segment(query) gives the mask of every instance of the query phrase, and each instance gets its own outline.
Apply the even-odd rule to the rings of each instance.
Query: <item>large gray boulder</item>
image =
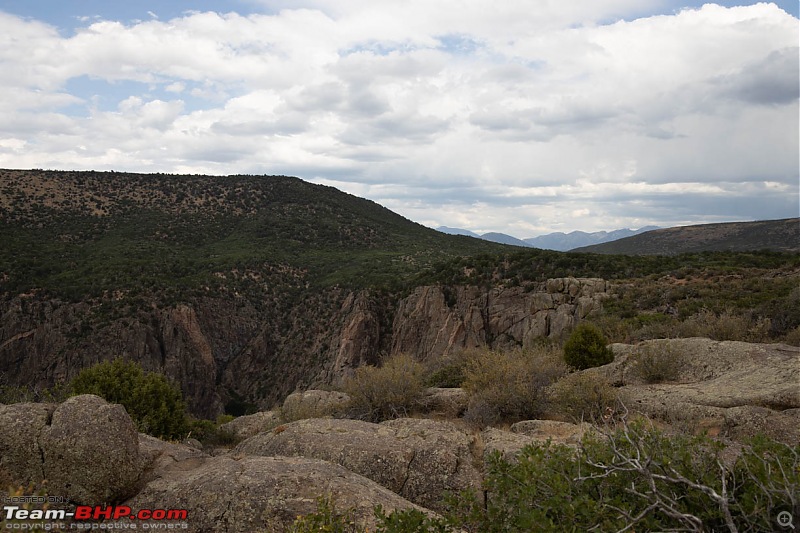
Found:
[[[329,391],[314,389],[304,391],[292,393],[285,399],[280,411],[281,418],[285,421],[291,421],[312,418],[321,418],[335,414],[344,410],[350,402],[349,394],[337,391]]]
[[[124,408],[92,395],[83,395],[70,398],[59,405],[19,404],[0,407],[0,465],[10,479],[23,485],[38,484],[46,480],[49,493],[65,497],[76,503],[91,505],[117,502],[133,493],[143,465],[140,456],[136,429]]]
[[[330,498],[339,511],[351,510],[362,529],[376,530],[373,508],[379,504],[388,512],[399,509],[420,508],[381,486],[338,465],[325,461],[300,457],[259,457],[231,454],[208,459],[202,467],[183,471],[174,471],[168,476],[152,481],[137,495],[125,503],[133,509],[153,508],[184,509],[188,511],[188,531],[216,533],[286,532],[297,517],[316,512],[319,497]]]
[[[455,492],[480,485],[480,476],[475,466],[471,449],[474,439],[450,423],[417,419],[400,419],[377,424],[354,420],[324,419],[307,419],[279,426],[270,432],[262,433],[241,443],[232,453],[267,456],[300,456],[326,460],[335,463],[372,480],[415,503],[433,509],[441,509],[443,494],[448,491]]]
[[[796,413],[800,407],[800,348],[783,344],[761,344],[732,341],[715,341],[704,338],[651,340],[635,345],[614,344],[615,361],[609,365],[585,371],[603,375],[618,387],[628,409],[639,412],[689,431],[702,432],[739,439],[759,433],[764,433],[779,440],[792,444],[800,443],[800,427]],[[675,379],[667,383],[645,384],[635,371],[635,360],[643,350],[655,351],[680,361],[680,369]]]

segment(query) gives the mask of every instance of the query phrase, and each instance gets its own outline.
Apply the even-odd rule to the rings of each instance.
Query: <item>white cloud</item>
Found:
[[[264,1],[272,14],[249,15],[192,12],[167,21],[153,15],[145,22],[89,21],[71,37],[63,37],[51,26],[0,12],[0,106],[6,118],[0,128],[0,165],[18,167],[104,168],[222,173],[267,172],[294,174],[372,198],[420,222],[527,236],[548,229],[612,229],[616,227],[712,220],[727,216],[759,218],[798,215],[790,197],[798,194],[798,21],[771,4],[726,8],[711,4],[671,15],[645,16],[648,9],[663,8],[664,0],[626,0],[529,3],[519,0],[509,2],[309,0],[300,9],[297,2]],[[80,77],[109,83],[103,105],[68,82]],[[746,194],[759,196],[755,202],[736,201]]]

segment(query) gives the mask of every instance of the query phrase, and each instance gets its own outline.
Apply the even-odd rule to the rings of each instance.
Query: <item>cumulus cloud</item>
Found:
[[[369,2],[362,0],[262,0],[263,13],[188,12],[176,17],[133,21],[89,18],[69,37],[47,24],[0,11],[0,106],[6,118],[0,126],[0,166],[12,167],[87,168],[146,171],[292,174],[369,197],[419,222],[528,236],[547,231],[797,216],[798,185],[798,20],[771,4],[727,8],[712,4],[662,15],[665,0],[622,0],[531,3],[517,0],[502,3],[416,0]],[[80,89],[74,80],[92,80],[93,87]]]

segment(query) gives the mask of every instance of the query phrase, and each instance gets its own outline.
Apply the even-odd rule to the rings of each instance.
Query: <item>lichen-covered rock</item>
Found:
[[[232,453],[268,456],[302,456],[331,461],[372,480],[415,503],[434,509],[442,508],[442,496],[445,491],[458,491],[479,485],[480,477],[473,463],[471,448],[473,439],[450,423],[415,419],[400,419],[377,424],[354,420],[322,419],[307,419],[279,426],[270,432],[262,433],[242,442]]]
[[[101,398],[91,395],[82,395],[70,398],[60,405],[46,404],[16,404],[0,407],[0,467],[9,478],[22,485],[38,484],[46,480],[49,493],[65,497],[76,503],[91,505],[115,502],[130,495],[134,490],[143,465],[139,452],[137,431],[123,406],[108,403]]]
[[[791,444],[800,443],[800,431],[792,411],[800,407],[800,348],[783,344],[759,344],[734,341],[715,341],[704,338],[648,340],[635,346],[619,344],[612,345],[615,355],[615,362],[599,368],[585,370],[606,376],[618,387],[628,409],[639,412],[689,431],[704,432],[737,438],[743,438],[760,432]],[[680,359],[681,365],[676,379],[670,383],[644,384],[635,371],[636,354],[643,349],[654,350]]]
[[[337,391],[329,391],[312,389],[304,391],[292,393],[285,400],[281,409],[281,417],[285,420],[289,421],[298,420],[306,418],[320,418],[335,414],[345,409],[350,400],[350,396],[345,393]]]
[[[138,435],[134,425],[124,408],[120,405],[108,403],[101,398],[93,395],[80,395],[68,399],[54,410],[49,426],[43,427],[40,438],[44,473],[48,482],[48,490],[55,494],[66,496],[72,501],[88,505],[115,502],[129,495],[134,488],[142,466],[139,453]]]
[[[240,416],[227,423],[220,425],[219,429],[230,433],[239,439],[246,439],[255,435],[263,431],[268,431],[281,423],[280,414],[274,411],[265,411],[248,415]]]
[[[19,485],[40,484],[45,478],[40,442],[41,431],[49,424],[53,411],[58,407],[54,404],[21,403],[0,406],[0,479],[7,478]]]
[[[330,462],[300,457],[258,457],[233,454],[211,458],[200,468],[176,472],[151,482],[138,494],[125,503],[135,510],[146,508],[188,509],[188,531],[213,533],[286,532],[297,517],[317,511],[317,498],[329,496],[339,510],[352,510],[358,523],[364,528],[375,531],[374,507],[379,504],[388,512],[399,509],[420,508],[372,481]]]

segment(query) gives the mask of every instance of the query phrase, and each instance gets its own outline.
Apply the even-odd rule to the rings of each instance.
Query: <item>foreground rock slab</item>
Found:
[[[270,432],[262,433],[241,443],[232,453],[265,456],[299,456],[320,459],[336,463],[373,481],[415,503],[435,510],[442,509],[442,495],[448,491],[456,492],[480,486],[480,475],[474,464],[472,449],[474,439],[451,423],[422,419],[399,419],[377,424],[354,420],[326,419],[307,419],[279,426]]]
[[[416,508],[425,511],[381,486],[340,466],[324,461],[300,457],[262,457],[235,455],[211,457],[199,468],[173,472],[169,475],[151,482],[137,495],[125,503],[133,509],[187,509],[189,532],[228,533],[279,532],[288,531],[292,523],[300,516],[315,512],[319,497],[330,497],[339,510],[352,510],[360,527],[375,531],[374,507],[379,504],[388,512],[401,509]]]
[[[790,444],[800,444],[800,348],[783,344],[761,344],[732,341],[715,341],[703,338],[651,340],[635,345],[612,344],[616,361],[603,367],[586,371],[602,374],[618,387],[629,409],[642,412],[646,415],[689,430],[740,439],[761,433]],[[635,358],[644,350],[659,353],[680,363],[679,371],[673,382],[646,384],[636,372]]]

